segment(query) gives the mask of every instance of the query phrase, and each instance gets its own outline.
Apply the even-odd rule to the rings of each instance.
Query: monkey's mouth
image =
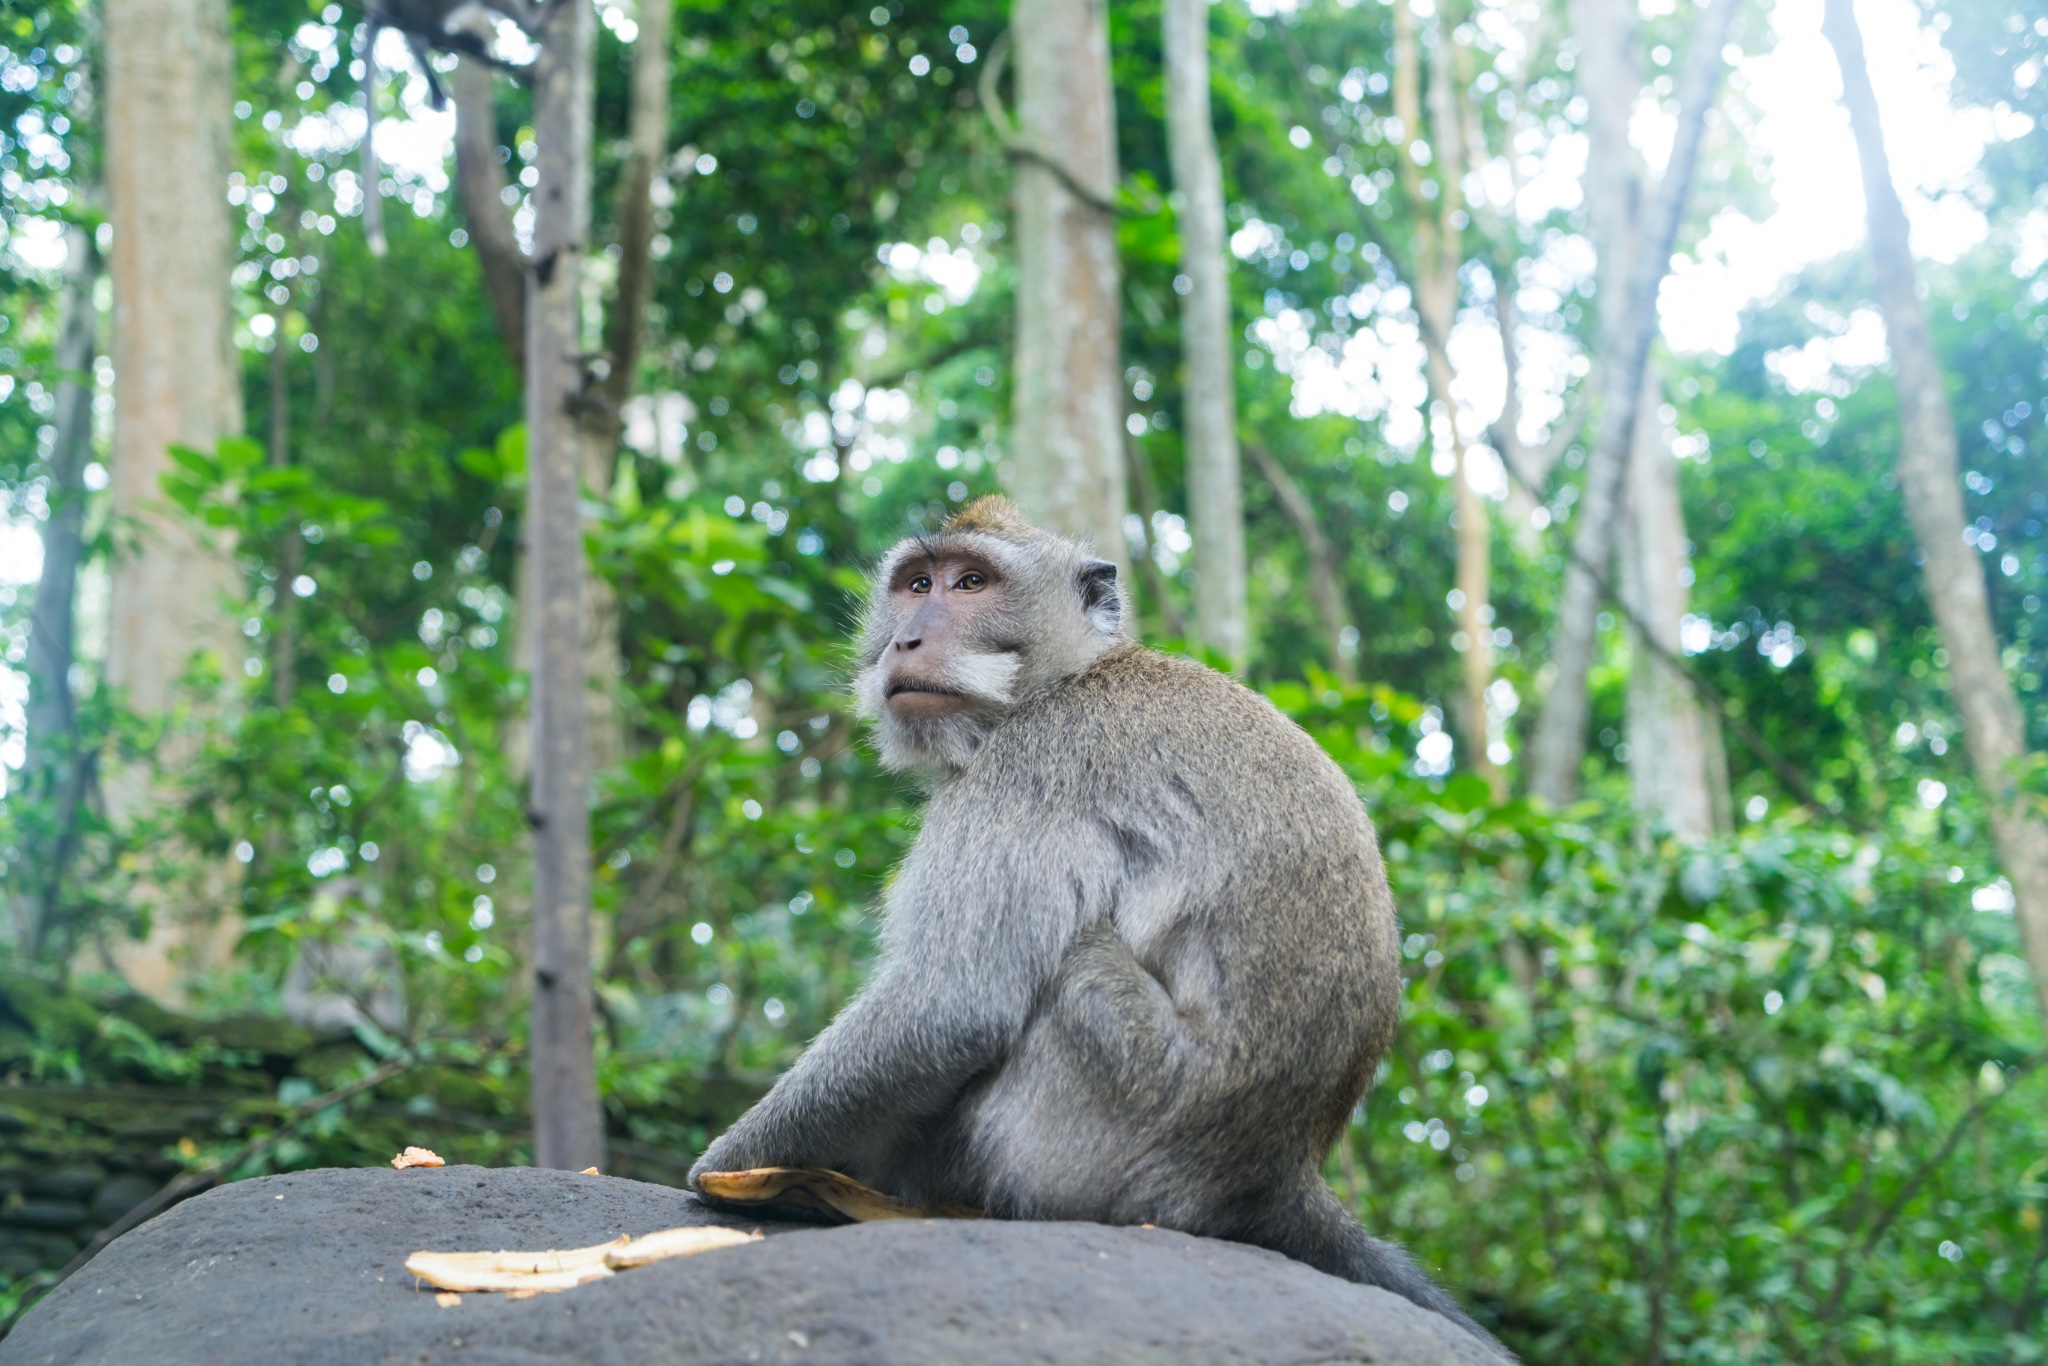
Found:
[[[966,694],[956,689],[917,680],[906,679],[893,682],[886,689],[886,697],[891,700],[903,695],[910,694],[965,700]]]
[[[894,714],[907,719],[948,715],[968,705],[972,699],[965,692],[936,683],[913,679],[902,679],[890,683],[885,690],[886,703]]]

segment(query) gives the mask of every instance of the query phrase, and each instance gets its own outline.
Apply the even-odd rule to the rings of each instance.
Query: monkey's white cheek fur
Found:
[[[998,705],[1009,705],[1014,699],[1014,686],[1022,666],[1021,658],[1017,654],[976,652],[961,655],[948,670],[953,686],[968,696]]]
[[[852,689],[858,715],[865,719],[873,720],[882,717],[885,700],[883,672],[880,663],[875,663],[861,670],[855,678]]]

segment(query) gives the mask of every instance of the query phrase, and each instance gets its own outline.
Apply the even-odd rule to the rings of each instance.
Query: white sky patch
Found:
[[[1348,309],[1363,325],[1346,336],[1318,330],[1318,315],[1307,309],[1283,309],[1253,322],[1252,337],[1273,356],[1276,368],[1293,378],[1291,410],[1298,418],[1333,412],[1362,421],[1381,421],[1384,439],[1399,449],[1413,450],[1423,434],[1421,410],[1429,398],[1423,371],[1425,353],[1417,324],[1400,316],[1409,306],[1409,293],[1403,285],[1384,292],[1370,284],[1350,297]]]
[[[402,763],[407,778],[415,783],[428,781],[460,763],[460,754],[441,731],[416,721],[407,721],[401,729],[407,748]]]
[[[1414,452],[1427,431],[1424,414],[1430,401],[1420,329],[1407,314],[1413,303],[1407,287],[1366,284],[1340,302],[1355,326],[1348,336],[1324,329],[1318,314],[1308,309],[1281,309],[1252,323],[1251,336],[1293,380],[1290,410],[1299,418],[1332,413],[1381,424],[1381,436],[1397,450]],[[1526,443],[1539,444],[1566,409],[1564,396],[1572,380],[1586,373],[1589,364],[1568,334],[1541,325],[1594,270],[1593,250],[1583,237],[1558,232],[1522,267],[1515,298],[1521,323],[1516,334],[1520,407],[1518,434]],[[1495,499],[1507,495],[1506,475],[1487,433],[1505,403],[1506,363],[1491,306],[1463,310],[1447,342],[1454,370],[1452,385],[1459,435],[1474,453],[1467,472],[1476,491]],[[1283,238],[1276,228],[1253,218],[1231,238],[1232,251],[1244,259],[1276,252]]]
[[[625,6],[615,3],[600,4],[600,19],[622,42],[631,44],[636,41],[638,31],[637,24]]]
[[[958,306],[971,298],[982,276],[982,268],[967,245],[951,246],[942,238],[934,237],[922,249],[910,242],[886,243],[878,249],[878,257],[897,280],[906,282],[918,280],[937,286],[948,304]]]
[[[2015,277],[2026,278],[2033,276],[2044,264],[2048,264],[2048,209],[2037,207],[2025,213],[2013,225],[2014,258],[2011,267]],[[2037,201],[2042,195],[2037,190]]]
[[[29,692],[29,676],[23,671],[0,664],[0,768],[17,771],[26,761],[26,703]],[[0,795],[4,795],[8,784],[5,773],[0,771]]]
[[[453,104],[441,112],[432,109],[427,82],[398,31],[385,29],[377,46],[383,89],[396,92],[400,109],[379,115],[375,144],[382,171],[398,180],[424,184],[437,195],[449,189],[447,161],[452,154],[455,114]],[[361,107],[334,103],[321,112],[305,114],[284,136],[285,143],[302,156],[341,155],[359,147],[367,119]],[[338,205],[345,214],[352,209]]]
[[[1765,354],[1765,368],[1782,381],[1790,393],[1820,392],[1836,398],[1846,397],[1862,377],[1889,358],[1883,317],[1873,308],[1860,308],[1844,319],[1815,304],[1806,309],[1807,320],[1815,325],[1819,332],[1800,347],[1783,347]]]
[[[381,32],[377,50],[381,89],[397,95],[398,110],[379,114],[375,146],[383,172],[398,180],[424,184],[436,194],[446,193],[449,185],[446,163],[452,154],[455,113],[452,100],[446,110],[436,111],[431,107],[428,85],[401,33],[387,28]],[[300,155],[341,154],[358,148],[367,119],[363,108],[338,104],[300,118],[283,139]]]
[[[500,17],[494,17],[493,21],[495,36],[492,46],[495,54],[503,60],[515,65],[529,65],[539,58],[539,48],[514,21]]]
[[[1858,247],[1866,234],[1858,158],[1840,96],[1839,67],[1820,29],[1821,0],[1778,0],[1771,13],[1775,45],[1738,63],[1741,89],[1733,93],[1755,107],[1749,145],[1768,159],[1775,210],[1761,224],[1730,208],[1715,215],[1692,260],[1681,261],[1659,296],[1664,335],[1675,350],[1729,352],[1735,347],[1742,309],[1780,289],[1788,277],[1816,262]],[[1857,0],[1871,78],[1881,110],[1893,175],[1907,206],[1916,255],[1949,262],[1985,239],[1989,227],[1982,213],[1965,195],[1988,143],[2021,130],[1992,110],[1950,103],[1954,66],[1934,29],[1922,26],[1913,0]]]
[[[0,585],[25,585],[39,581],[43,560],[43,547],[41,537],[41,523],[27,518],[0,520]]]
[[[57,271],[64,267],[68,254],[64,224],[58,220],[32,216],[22,216],[14,220],[12,234],[0,227],[0,241],[4,241],[8,252],[31,271]]]
[[[681,465],[687,453],[688,425],[695,417],[695,407],[685,395],[671,390],[635,396],[622,405],[621,414],[625,422],[624,442],[632,449],[657,458],[667,465]]]

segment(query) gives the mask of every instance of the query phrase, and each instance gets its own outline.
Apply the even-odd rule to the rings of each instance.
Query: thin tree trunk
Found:
[[[1342,563],[1322,530],[1311,500],[1264,446],[1255,442],[1246,444],[1245,450],[1271,485],[1282,506],[1301,532],[1309,563],[1311,596],[1325,631],[1331,672],[1344,684],[1357,682],[1356,647],[1346,648],[1347,633],[1357,634],[1344,601]]]
[[[1463,264],[1461,223],[1465,135],[1455,94],[1457,46],[1451,39],[1448,16],[1438,18],[1438,42],[1431,61],[1429,88],[1430,124],[1441,173],[1439,279],[1435,291],[1439,316],[1437,357],[1433,366],[1453,448],[1457,526],[1455,581],[1461,596],[1460,629],[1465,638],[1463,681],[1470,768],[1484,780],[1495,803],[1507,798],[1506,775],[1492,755],[1487,699],[1494,675],[1493,610],[1490,600],[1491,511],[1473,486],[1470,449],[1459,431],[1447,343],[1455,323]]]
[[[621,174],[614,205],[615,241],[620,251],[615,293],[606,323],[606,354],[580,408],[584,445],[584,483],[593,506],[609,500],[617,474],[624,402],[633,393],[652,285],[653,181],[666,155],[669,107],[669,38],[674,0],[641,0],[628,119],[631,150]],[[592,767],[601,770],[620,762],[626,750],[626,716],[619,697],[620,611],[614,588],[591,566],[586,581],[586,639]]]
[[[366,121],[360,151],[359,175],[362,181],[363,206],[361,215],[367,245],[373,256],[383,257],[389,248],[383,226],[380,186],[382,177],[374,139],[378,120],[377,91],[379,73],[376,53],[381,27],[374,19],[366,25],[363,51],[364,75],[362,84]]]
[[[1179,200],[1177,216],[1181,269],[1191,282],[1182,309],[1185,451],[1196,581],[1194,588],[1196,627],[1202,642],[1242,670],[1249,652],[1246,612],[1246,562],[1240,465],[1235,420],[1233,352],[1228,289],[1222,171],[1211,118],[1208,14],[1211,0],[1163,0],[1167,129],[1174,184]]]
[[[1654,634],[1661,651],[1639,650],[1631,665],[1628,720],[1630,763],[1636,810],[1647,818],[1683,838],[1703,838],[1715,830],[1712,784],[1704,716],[1688,681],[1667,661],[1682,654],[1682,622],[1689,608],[1686,541],[1675,460],[1656,414],[1661,396],[1661,377],[1653,365],[1646,375],[1627,485],[1629,545],[1622,558],[1622,591],[1630,597],[1634,620]]]
[[[1535,456],[1520,439],[1520,361],[1516,340],[1517,314],[1514,304],[1513,265],[1490,271],[1494,286],[1496,319],[1504,361],[1503,406],[1488,435],[1511,475],[1505,507],[1506,519],[1524,552],[1534,555],[1540,548],[1540,532],[1533,520],[1549,471],[1535,469]]]
[[[107,677],[143,715],[164,715],[194,653],[211,653],[224,665],[241,657],[240,637],[223,600],[239,598],[241,586],[227,547],[205,544],[191,521],[169,507],[160,487],[173,443],[208,452],[243,427],[238,358],[232,342],[229,279],[231,235],[223,192],[228,166],[232,72],[225,0],[106,0],[105,168],[113,240],[109,262],[114,298],[111,350],[117,381],[112,461],[112,514],[134,532],[117,551],[112,569]],[[178,1003],[184,980],[222,960],[236,933],[227,916],[212,928],[158,904],[149,940],[112,944],[109,957],[136,988],[165,1003]],[[139,765],[113,774],[106,791],[110,815],[120,820],[154,797],[149,771]]]
[[[604,384],[612,444],[616,446],[619,424],[618,409],[631,394],[645,329],[645,318],[652,287],[653,183],[667,154],[670,70],[669,47],[674,0],[641,0],[637,10],[639,30],[635,43],[629,121],[630,154],[620,176],[616,203],[616,238],[620,251],[616,293],[606,332],[609,367]]]
[[[1589,713],[1588,681],[1597,642],[1598,568],[1611,563],[1617,514],[1634,431],[1643,374],[1658,327],[1657,292],[1668,269],[1705,125],[1725,65],[1722,49],[1738,0],[1713,0],[1698,12],[1678,89],[1679,111],[1669,163],[1653,194],[1642,195],[1641,212],[1614,223],[1633,196],[1619,191],[1605,198],[1609,227],[1598,227],[1602,198],[1590,194],[1601,251],[1633,238],[1625,290],[1602,306],[1602,413],[1575,516],[1574,553],[1567,562],[1552,650],[1553,678],[1531,748],[1531,792],[1557,805],[1575,796]],[[1594,114],[1592,165],[1601,166],[1617,136],[1623,139],[1639,81],[1627,63],[1633,8],[1623,0],[1580,0],[1573,9],[1582,50],[1581,80]]]
[[[533,78],[534,126],[538,145],[533,264],[527,313],[528,542],[531,564],[533,778],[529,819],[534,830],[533,991],[530,1064],[536,1165],[573,1169],[603,1164],[604,1133],[594,1074],[590,915],[589,730],[585,658],[585,562],[579,501],[583,474],[583,436],[578,417],[585,389],[580,340],[581,265],[589,234],[593,109],[593,10],[571,2],[551,9]]]
[[[1144,544],[1138,551],[1138,568],[1145,581],[1161,623],[1169,635],[1182,639],[1187,635],[1187,623],[1172,597],[1167,581],[1152,552],[1156,515],[1160,510],[1159,500],[1144,453],[1135,438],[1126,433],[1124,444],[1129,476],[1129,484],[1135,512],[1140,519]]]
[[[1464,653],[1464,698],[1471,767],[1485,781],[1494,802],[1504,801],[1508,794],[1506,776],[1491,752],[1487,700],[1493,677],[1494,651],[1492,632],[1493,610],[1489,599],[1491,550],[1490,517],[1485,503],[1472,486],[1470,474],[1470,449],[1457,439],[1455,468],[1457,525],[1456,584],[1462,597],[1459,609],[1460,630],[1467,642]],[[1446,420],[1455,426],[1455,410],[1447,407]]]
[[[1457,529],[1454,582],[1460,593],[1459,629],[1466,642],[1462,655],[1462,698],[1457,710],[1470,768],[1484,779],[1495,801],[1506,797],[1505,776],[1489,754],[1486,694],[1492,678],[1489,517],[1486,508],[1470,484],[1467,449],[1458,428],[1452,385],[1455,372],[1446,347],[1456,320],[1460,292],[1463,142],[1453,90],[1454,45],[1448,40],[1448,24],[1442,21],[1430,64],[1427,126],[1424,120],[1421,47],[1410,0],[1395,0],[1394,109],[1401,126],[1399,166],[1406,196],[1415,213],[1416,260],[1414,292],[1426,348],[1426,373],[1435,402],[1442,406],[1450,449]],[[1421,156],[1435,169],[1434,220],[1428,212]]]
[[[497,153],[495,77],[489,66],[474,57],[461,56],[449,80],[457,115],[455,137],[458,195],[470,242],[475,248],[499,332],[515,365],[524,365],[526,258],[518,243],[503,195],[508,183]]]
[[[281,550],[274,616],[271,689],[273,702],[280,710],[289,706],[293,699],[296,667],[295,596],[289,587],[302,568],[304,542],[294,528],[286,532]],[[269,360],[269,431],[268,458],[271,465],[282,469],[290,464],[289,434],[290,424],[288,353],[285,342],[284,318],[289,296],[286,303],[277,306],[273,348]]]
[[[1105,0],[1017,0],[1012,19],[1019,123],[1014,192],[1017,247],[1014,456],[1017,494],[1027,513],[1047,529],[1088,539],[1104,557],[1128,565],[1122,529],[1126,497],[1122,441],[1124,410],[1121,368],[1119,266],[1111,205],[1117,185],[1115,128]]]
[[[1925,559],[1924,576],[1930,604],[1949,658],[1950,687],[1963,718],[1966,749],[1987,801],[1995,845],[2014,894],[2016,919],[2044,1020],[2048,1022],[2048,824],[2021,792],[2017,770],[2029,753],[2023,713],[2001,661],[1981,563],[1964,538],[1966,519],[1959,485],[1957,439],[1942,372],[1917,286],[1906,218],[1892,181],[1878,107],[1865,67],[1862,37],[1849,0],[1826,0],[1823,27],[1837,54],[1864,184],[1871,254],[1893,362],[1900,426],[1897,468],[1903,500]]]
[[[97,310],[93,294],[102,264],[89,231],[74,224],[67,231],[67,265],[56,361],[54,433],[46,464],[51,484],[49,517],[43,531],[43,565],[32,603],[26,663],[29,686],[25,711],[27,752],[22,780],[28,792],[50,803],[47,841],[37,856],[40,886],[35,897],[21,901],[15,931],[17,947],[32,962],[61,908],[62,882],[76,838],[76,819],[83,793],[87,758],[79,750],[70,675],[75,658],[75,612],[78,571],[83,557],[85,499],[83,472],[93,450],[93,364],[97,349]]]

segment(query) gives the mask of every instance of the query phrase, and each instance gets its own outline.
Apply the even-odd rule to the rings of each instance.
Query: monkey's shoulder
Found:
[[[991,734],[983,758],[973,766],[990,773],[1034,771],[1059,788],[1081,787],[1096,793],[1122,785],[1169,781],[1200,786],[1252,787],[1307,796],[1356,798],[1340,770],[1303,731],[1263,697],[1229,677],[1194,661],[1128,644],[1120,646],[1018,710]]]

